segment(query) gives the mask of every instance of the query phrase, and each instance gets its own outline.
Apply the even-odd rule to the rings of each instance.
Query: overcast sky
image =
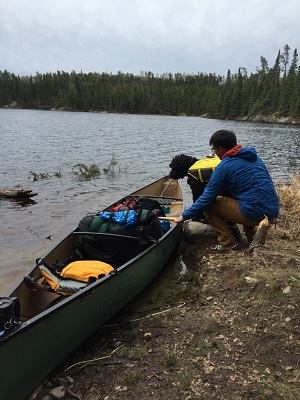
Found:
[[[299,52],[300,30],[300,0],[120,0],[0,0],[0,70],[6,70],[17,75],[34,75],[38,72],[43,73],[61,71],[89,72],[130,73],[137,75],[142,71],[150,71],[155,74],[170,73],[186,73],[195,74],[199,72],[226,75],[228,68],[233,73],[237,72],[239,67],[247,68],[248,73],[253,72],[260,66],[260,56],[266,57],[270,67],[274,65],[277,54],[287,43],[291,48],[291,58],[296,47]]]

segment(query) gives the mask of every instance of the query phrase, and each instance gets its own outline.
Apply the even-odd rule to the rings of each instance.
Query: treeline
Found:
[[[195,75],[177,73],[171,74],[155,75],[151,72],[143,72],[138,76],[120,72],[116,74],[102,73],[91,73],[61,72],[41,74],[36,72],[36,76],[19,77],[7,71],[0,71],[0,107],[4,107],[14,101],[22,108],[39,109],[58,109],[63,108],[76,111],[98,111],[152,114],[205,116],[223,119],[250,118],[258,114],[300,119],[300,72],[297,49],[291,55],[289,46],[285,45],[283,51],[279,51],[273,66],[269,67],[268,61],[264,57],[260,57],[260,64],[255,73],[248,74],[246,68],[239,68],[238,72],[233,74],[229,69],[226,76],[199,73]]]

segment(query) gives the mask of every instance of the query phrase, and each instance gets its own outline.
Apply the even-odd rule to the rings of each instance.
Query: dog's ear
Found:
[[[178,156],[174,156],[176,157],[173,157],[169,165],[170,168],[172,169],[177,166],[178,158]]]

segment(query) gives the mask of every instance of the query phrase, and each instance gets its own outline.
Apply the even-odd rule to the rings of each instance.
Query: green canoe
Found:
[[[165,218],[157,218],[170,220],[170,228],[157,240],[152,242],[134,257],[117,267],[109,274],[87,285],[70,296],[58,294],[51,289],[47,290],[48,284],[41,275],[39,266],[35,266],[30,270],[26,279],[21,281],[7,294],[0,298],[0,324],[2,320],[2,329],[0,333],[0,399],[11,400],[24,400],[47,375],[69,354],[95,331],[130,301],[153,280],[165,264],[178,244],[182,233],[182,224],[177,224],[172,220],[183,212],[183,197],[179,182],[168,177],[164,177],[130,194],[138,201],[142,197],[157,200],[167,212]],[[43,259],[46,265],[51,265],[58,260],[70,259],[82,241],[82,235],[77,228],[51,250]],[[115,206],[123,202],[124,198],[103,210],[110,213]],[[110,240],[119,241],[115,234]],[[133,240],[128,239],[128,246],[132,245]],[[109,234],[103,234],[107,241]],[[103,237],[99,233],[98,240]]]

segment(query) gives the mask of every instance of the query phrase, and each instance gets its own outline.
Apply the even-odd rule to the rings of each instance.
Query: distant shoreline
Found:
[[[228,120],[246,122],[260,122],[273,124],[296,125],[300,125],[300,120],[294,119],[290,117],[277,117],[276,114],[268,115],[258,114],[254,116],[250,117],[245,116],[236,118],[212,118],[205,114],[198,117],[200,118],[211,119],[224,120]],[[2,109],[27,109],[41,111],[51,111],[74,112],[86,112],[82,110],[74,110],[70,107],[50,108],[22,108],[17,102],[13,101],[13,102],[2,107]],[[90,110],[87,112],[99,113],[115,114],[115,112],[111,112],[103,110]],[[184,114],[178,115],[179,116],[183,116],[188,117],[188,115]],[[155,114],[141,114],[144,115],[157,115]],[[190,117],[196,117],[198,116],[192,115]],[[162,115],[170,115],[168,114],[159,114]],[[118,112],[119,115],[123,113]],[[128,113],[123,112],[127,115]],[[137,113],[131,113],[134,114],[139,114]]]

